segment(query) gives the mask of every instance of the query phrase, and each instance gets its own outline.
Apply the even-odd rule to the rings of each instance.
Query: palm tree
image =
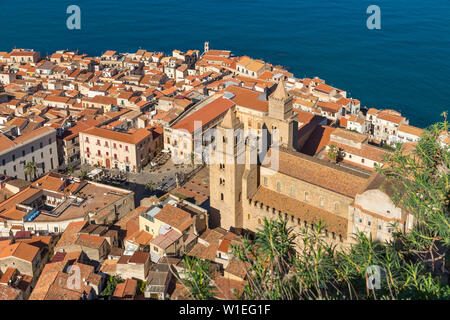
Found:
[[[339,152],[338,151],[337,147],[333,145],[330,145],[328,151],[328,156],[330,159],[331,160],[337,162]]]
[[[79,178],[81,179],[79,180],[85,180],[87,178],[88,172],[85,170],[81,170]]]
[[[194,166],[195,157],[194,153],[191,153],[190,156],[190,162],[191,166]]]
[[[24,167],[24,173],[26,178],[29,177],[30,177],[30,181],[32,176],[34,180],[36,177],[37,170],[37,166],[35,162],[33,162],[29,161],[28,163],[27,161]]]
[[[328,151],[328,156],[330,159],[331,160],[337,163],[343,159],[344,157],[344,153],[343,149],[335,147],[337,146],[331,145],[330,145]]]
[[[155,185],[153,181],[149,181],[146,185],[145,188],[151,192],[154,191]]]

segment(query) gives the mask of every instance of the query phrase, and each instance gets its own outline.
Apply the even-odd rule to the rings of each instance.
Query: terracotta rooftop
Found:
[[[356,132],[340,128],[338,128],[333,131],[331,138],[336,137],[342,138],[342,139],[351,141],[355,143],[361,143],[367,140],[367,136]]]
[[[295,199],[280,193],[276,192],[264,187],[260,186],[255,194],[252,198],[252,200],[275,209],[294,217],[296,219],[300,219],[301,224],[306,222],[307,224],[318,223],[320,219],[326,226],[325,228],[330,232],[335,232],[336,235],[341,235],[345,239],[347,235],[347,226],[348,222],[346,218],[337,215]]]
[[[199,110],[175,124],[172,128],[175,129],[183,129],[187,131],[192,134],[194,133],[194,121],[200,121],[202,126],[205,126],[213,120],[218,117],[225,112],[235,105],[232,101],[222,97],[219,97],[208,104]]]
[[[131,279],[126,279],[125,282],[117,284],[116,288],[113,295],[116,298],[131,298],[135,296],[137,288],[138,283],[137,280]]]
[[[94,119],[86,119],[88,120],[78,122],[73,126],[65,131],[62,137],[64,141],[65,140],[69,140],[73,138],[78,136],[79,132],[86,130],[91,127],[96,126],[98,126],[100,123]]]
[[[237,105],[243,107],[252,109],[263,112],[268,112],[268,101],[259,99],[261,92],[259,92],[236,86],[232,85],[227,87],[226,91],[234,94],[235,95],[231,100]]]
[[[220,276],[213,278],[216,288],[214,291],[216,293],[215,298],[222,300],[237,300],[242,294],[244,290],[246,283],[243,281],[235,280]]]
[[[146,252],[136,251],[135,251],[133,255],[129,258],[128,263],[137,264],[144,264],[149,260],[150,254]]]
[[[274,168],[277,168],[278,172],[304,181],[334,192],[353,198],[359,193],[363,192],[369,180],[370,175],[362,172],[341,167],[335,164],[330,163],[327,161],[317,159],[310,156],[293,151],[290,151],[280,147],[278,158],[278,166],[274,162]],[[262,165],[270,169],[271,162]],[[270,158],[271,150],[268,150],[268,154]]]
[[[194,220],[189,213],[181,209],[167,203],[155,216],[154,218],[159,220],[172,227],[178,229],[181,233],[192,224]]]
[[[40,249],[35,246],[26,243],[20,242],[12,244],[11,244],[0,248],[0,259],[10,257],[14,257],[28,262],[32,262],[34,258],[35,258],[39,251],[39,250]]]
[[[16,300],[21,295],[21,291],[18,289],[5,285],[0,285],[0,300]]]
[[[102,138],[109,139],[126,143],[131,144],[137,144],[146,138],[151,135],[151,132],[144,128],[138,129],[132,134],[119,132],[97,127],[92,127],[82,132],[82,133],[91,135]]]
[[[423,133],[424,131],[423,129],[408,125],[404,124],[401,124],[398,128],[399,133],[400,131],[408,134],[413,135],[420,137]]]
[[[303,146],[301,152],[306,154],[312,156],[316,155],[322,148],[329,144],[330,139],[330,135],[337,129],[329,126],[322,125],[316,127],[312,133],[309,138]]]
[[[87,247],[97,249],[101,247],[101,245],[107,240],[103,237],[86,234],[80,234],[75,242],[75,244],[76,244]]]
[[[73,222],[69,223],[61,237],[58,242],[55,246],[55,248],[58,248],[73,244],[76,240],[81,229],[83,229],[88,222],[89,221],[82,221],[78,222]]]

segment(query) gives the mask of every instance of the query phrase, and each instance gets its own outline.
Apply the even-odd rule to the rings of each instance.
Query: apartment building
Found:
[[[134,192],[127,190],[92,182],[83,181],[52,172],[34,182],[26,188],[18,192],[13,196],[0,203],[0,218],[3,222],[0,226],[0,236],[9,235],[11,231],[16,229],[34,232],[43,230],[56,233],[64,231],[71,222],[78,222],[86,220],[100,224],[110,224],[123,217],[134,209]]]
[[[172,157],[190,163],[192,153],[197,160],[202,161],[203,157],[202,150],[194,150],[194,138],[198,140],[199,145],[206,145],[209,138],[205,139],[209,130],[217,125],[223,118],[228,109],[234,106],[236,104],[229,99],[219,96],[207,101],[210,102],[197,111],[189,115],[180,121],[176,123],[171,127],[164,127],[164,148],[171,151]]]
[[[59,160],[59,163],[68,166],[74,166],[79,164],[81,160],[80,151],[79,133],[84,130],[86,130],[91,127],[99,125],[99,122],[93,119],[88,119],[84,121],[78,122],[73,126],[65,130],[57,139]]]
[[[153,137],[152,132],[144,128],[136,130],[132,130],[127,132],[120,132],[102,128],[93,127],[80,133],[80,152],[82,163],[92,165],[96,165],[110,169],[118,169],[129,172],[138,172],[147,164],[154,154],[152,149],[153,145]]]
[[[256,60],[249,58],[251,57],[243,56],[237,61],[236,66],[236,71],[238,74],[252,78],[257,78],[263,73],[266,71],[270,71],[271,69],[270,65],[261,60]]]
[[[14,49],[10,54],[10,61],[13,63],[25,63],[34,64],[40,61],[41,57],[39,52],[31,51],[33,50],[21,49]]]
[[[418,142],[424,131],[423,129],[408,125],[404,124],[400,124],[398,128],[397,135],[396,139],[393,139],[394,142],[408,143],[409,142]]]
[[[347,130],[340,128],[336,128],[330,135],[329,144],[324,148],[321,151],[316,157],[322,159],[328,159],[327,153],[331,145],[335,146],[340,152],[340,159],[337,161],[342,161],[350,164],[369,169],[374,169],[377,165],[381,167],[383,166],[385,161],[384,157],[392,152],[380,147],[368,144],[368,138],[366,135]]]
[[[178,201],[173,197],[169,197],[165,202],[159,206],[152,206],[146,211],[140,214],[139,219],[139,229],[144,231],[151,235],[150,248],[151,261],[157,263],[163,256],[181,256],[192,247],[196,242],[196,238],[201,232],[205,231],[208,224],[208,218],[207,211],[184,200]]]
[[[25,164],[29,162],[35,163],[37,168],[36,176],[40,176],[48,172],[57,168],[58,164],[57,144],[56,135],[57,131],[50,127],[42,127],[28,133],[20,136],[14,139],[10,139],[6,135],[0,134],[0,173],[10,176],[27,180],[33,179],[35,177],[29,177],[25,175],[24,168]]]
[[[379,110],[372,108],[367,111],[366,119],[369,123],[369,131],[371,136],[376,140],[382,143],[391,144],[395,143],[397,140],[398,130],[400,125],[408,125],[409,121],[398,112],[397,111],[388,109],[384,110]]]

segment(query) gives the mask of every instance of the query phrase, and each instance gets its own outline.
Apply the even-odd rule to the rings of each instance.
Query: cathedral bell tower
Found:
[[[242,204],[242,179],[245,167],[245,143],[244,139],[243,124],[236,117],[234,108],[230,108],[227,112],[223,120],[216,128],[217,132],[216,138],[215,147],[210,156],[210,187],[211,227],[219,226],[227,230],[234,230],[239,231],[243,227]]]
[[[273,135],[276,128],[278,134],[278,141],[279,145],[292,150],[296,148],[297,143],[296,143],[298,127],[297,115],[293,111],[293,97],[289,95],[285,88],[284,81],[281,79],[274,91],[269,97],[268,110],[268,118],[266,122],[268,125],[271,135]]]
[[[293,106],[293,97],[288,94],[285,88],[283,80],[280,80],[275,90],[269,97],[269,116],[276,119],[281,120],[287,120],[292,117],[293,111],[292,112]]]

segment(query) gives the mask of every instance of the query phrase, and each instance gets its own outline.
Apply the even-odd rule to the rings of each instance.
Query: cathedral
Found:
[[[412,215],[395,205],[390,198],[390,190],[384,178],[373,171],[365,171],[345,166],[304,154],[297,151],[297,144],[299,132],[297,118],[293,111],[292,100],[281,80],[275,89],[268,97],[241,87],[233,86],[227,87],[227,96],[236,103],[227,113],[217,128],[219,138],[211,153],[210,172],[210,202],[212,223],[225,229],[240,232],[254,232],[263,225],[263,218],[276,219],[280,216],[288,221],[288,225],[297,230],[305,228],[309,230],[320,221],[324,224],[324,239],[339,246],[346,246],[354,241],[354,234],[360,230],[378,241],[389,240],[394,227],[398,226],[403,229],[411,229],[413,221]]]

